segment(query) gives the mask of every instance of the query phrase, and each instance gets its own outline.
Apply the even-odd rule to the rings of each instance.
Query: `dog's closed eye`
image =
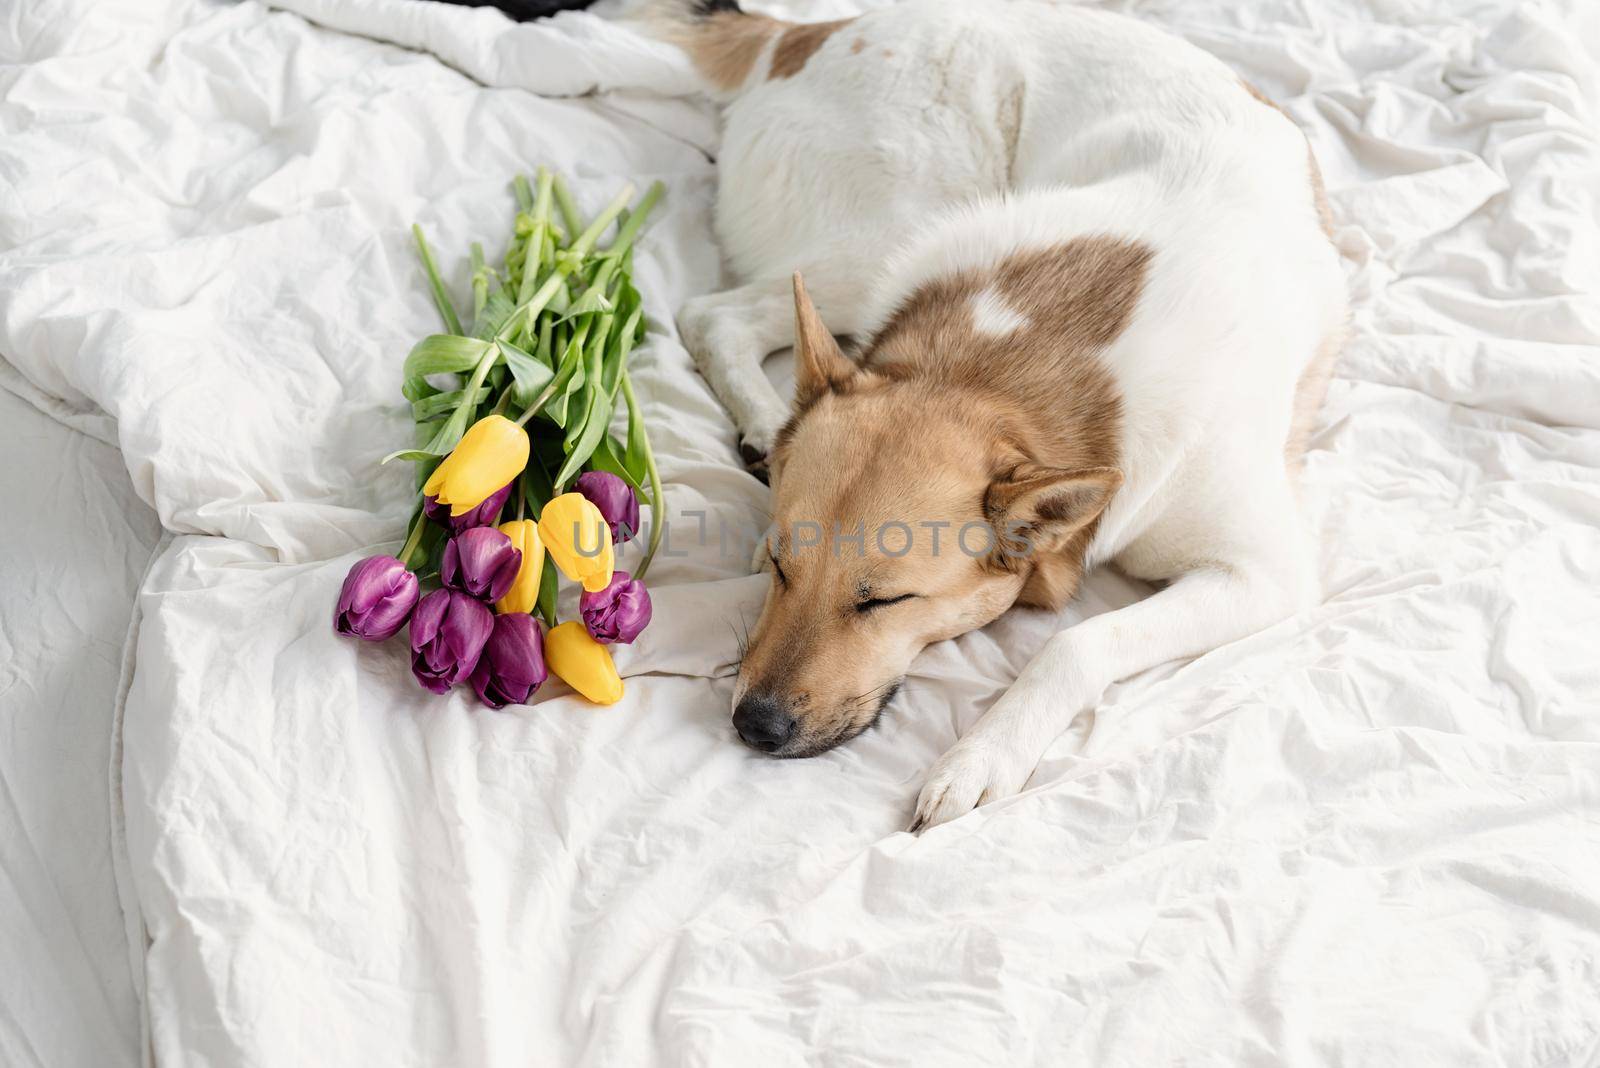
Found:
[[[855,610],[862,614],[922,596],[912,593],[907,593],[887,598],[870,598],[859,601],[855,604]]]

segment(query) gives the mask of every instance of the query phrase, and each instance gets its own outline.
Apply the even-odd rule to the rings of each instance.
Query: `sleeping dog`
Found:
[[[769,465],[774,523],[764,553],[772,584],[736,681],[733,723],[746,744],[781,757],[816,754],[853,737],[875,720],[920,649],[986,624],[1015,604],[1060,609],[1089,568],[1107,563],[1159,587],[1148,599],[1058,632],[992,708],[934,766],[915,805],[915,831],[1021,790],[1050,742],[1112,682],[1172,659],[1196,656],[1282,620],[1319,599],[1315,549],[1296,504],[1295,469],[1346,325],[1346,294],[1316,165],[1298,128],[1217,60],[1169,35],[1122,16],[1037,0],[917,0],[842,21],[798,25],[743,12],[729,0],[647,4],[654,25],[682,46],[726,103],[716,220],[724,250],[743,285],[689,301],[678,315],[682,338],[741,430],[749,458]],[[796,396],[785,405],[760,370],[764,355],[792,341],[796,352]],[[841,352],[835,333],[859,339],[855,359]]]

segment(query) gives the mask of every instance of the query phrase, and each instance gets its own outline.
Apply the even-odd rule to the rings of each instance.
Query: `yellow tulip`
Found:
[[[611,584],[614,564],[614,550],[610,528],[599,509],[580,493],[570,492],[556,497],[545,505],[539,519],[539,533],[546,550],[557,567],[570,579],[581,583],[586,591],[599,592]]]
[[[449,505],[452,516],[459,516],[474,508],[521,473],[528,462],[530,447],[526,431],[504,416],[491,415],[478,420],[464,435],[454,449],[436,468],[423,487],[424,495],[436,496],[440,503]]]
[[[524,519],[501,524],[498,529],[509,537],[514,547],[521,552],[521,563],[515,579],[506,595],[496,602],[496,609],[503,614],[531,612],[535,609],[542,575],[545,551],[535,521]]]
[[[589,700],[602,705],[615,704],[623,695],[623,684],[606,646],[594,640],[580,621],[570,621],[551,628],[544,640],[544,653],[547,666],[556,675]]]

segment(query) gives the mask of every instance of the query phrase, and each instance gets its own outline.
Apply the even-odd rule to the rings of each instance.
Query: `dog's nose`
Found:
[[[774,752],[785,744],[794,734],[797,722],[772,698],[760,695],[748,695],[740,700],[733,715],[733,724],[740,737],[748,746],[763,752]]]

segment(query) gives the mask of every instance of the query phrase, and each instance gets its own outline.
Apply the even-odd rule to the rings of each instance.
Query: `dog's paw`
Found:
[[[739,452],[747,470],[764,484],[770,484],[769,454],[770,447],[764,448],[753,442],[747,434],[740,439]]]
[[[959,742],[943,755],[931,770],[918,799],[915,818],[909,830],[914,834],[957,818],[985,803],[1014,795],[1023,788],[1034,766],[978,738],[968,738]]]

